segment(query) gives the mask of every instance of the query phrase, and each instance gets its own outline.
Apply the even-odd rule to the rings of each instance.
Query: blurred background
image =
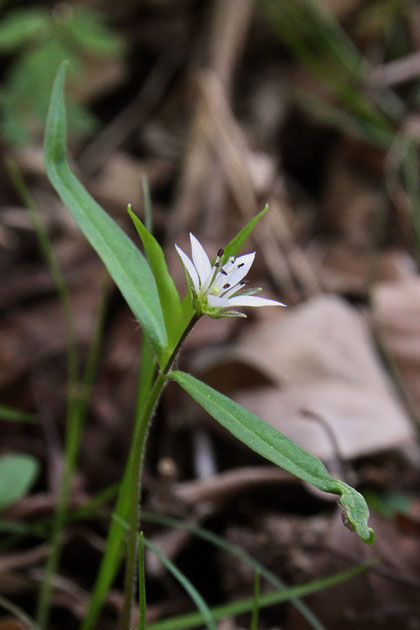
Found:
[[[125,210],[130,202],[138,216],[150,220],[180,291],[185,292],[185,277],[174,248],[175,242],[189,253],[188,231],[196,235],[212,257],[268,202],[269,208],[243,252],[258,251],[250,279],[267,296],[287,303],[288,309],[257,309],[245,319],[201,320],[187,342],[179,365],[232,397],[323,460],[332,474],[358,487],[369,501],[378,542],[370,552],[344,526],[335,498],[321,495],[233,441],[172,385],[168,387],[154,423],[146,465],[144,500],[147,509],[204,525],[250,553],[289,584],[307,582],[375,556],[380,562],[354,580],[304,601],[328,629],[419,628],[420,553],[419,453],[420,357],[420,185],[419,181],[420,103],[420,4],[414,0],[110,0],[51,2],[0,1],[0,329],[0,531],[0,593],[32,614],[46,556],[45,533],[52,518],[62,466],[69,383],[81,387],[84,423],[71,501],[73,510],[100,496],[103,516],[91,512],[68,525],[54,601],[52,628],[73,629],[84,615],[106,536],[113,486],[121,479],[135,415],[141,333],[130,311],[45,177],[42,144],[46,113],[54,76],[62,59],[70,61],[66,93],[69,121],[69,150],[74,171],[92,195],[135,241],[137,237]],[[146,524],[146,533],[185,571],[212,605],[251,596],[254,573],[188,533]],[[147,559],[149,621],[192,609],[189,598],[153,559]],[[287,603],[261,611],[260,630],[322,627]],[[118,577],[101,620],[103,630],[112,629],[121,606],[122,576]],[[220,624],[222,630],[249,628],[246,615]],[[17,628],[6,611],[0,621],[1,630]]]

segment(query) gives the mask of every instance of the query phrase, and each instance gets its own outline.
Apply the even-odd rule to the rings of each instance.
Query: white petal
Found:
[[[211,290],[213,294],[215,292],[220,293],[226,291],[222,288],[227,284],[229,284],[228,291],[225,295],[231,295],[241,288],[240,282],[247,274],[252,264],[255,257],[255,252],[238,257],[233,263],[230,261],[223,266],[223,272],[220,270],[215,279],[211,285]],[[233,291],[232,290],[233,287],[237,287]]]
[[[286,305],[278,301],[255,296],[247,295],[239,296],[229,298],[228,303],[229,307],[238,306],[248,306],[252,307],[269,306],[269,305],[276,306],[286,306]]]
[[[199,293],[200,286],[198,274],[192,262],[188,256],[176,245],[175,246],[176,250],[182,261],[184,265],[193,284],[196,293]]]
[[[229,307],[232,301],[227,298],[222,297],[214,295],[208,295],[207,297],[207,301],[209,305],[213,307],[224,308]]]
[[[253,263],[255,256],[255,252],[248,254],[238,257],[235,261],[232,268],[229,272],[226,281],[233,286],[237,284],[248,274],[249,270]]]
[[[192,254],[192,259],[195,267],[198,273],[200,280],[200,286],[203,286],[209,275],[212,271],[211,263],[204,249],[201,244],[198,240],[194,235],[190,233],[191,248]]]

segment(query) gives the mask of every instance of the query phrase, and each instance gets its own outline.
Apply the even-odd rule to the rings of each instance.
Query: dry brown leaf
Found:
[[[0,619],[0,630],[26,630],[26,628],[22,622],[14,618],[10,617],[7,617]]]
[[[307,253],[308,258],[317,271],[323,287],[326,291],[367,297],[374,273],[377,280],[386,281],[412,277],[415,265],[413,260],[404,250],[394,249],[388,249],[378,253],[374,258],[371,251],[358,249],[341,240],[337,240],[327,243],[323,243],[315,247],[311,246]]]
[[[395,282],[381,283],[374,289],[372,316],[381,340],[395,363],[407,391],[417,410],[420,410],[420,279],[416,278],[409,278]]]
[[[328,458],[339,455],[345,458],[352,458],[390,448],[409,442],[414,436],[413,429],[405,412],[395,397],[391,386],[377,359],[366,324],[357,312],[342,300],[331,296],[315,298],[302,306],[281,314],[278,318],[247,331],[237,344],[230,351],[214,356],[211,363],[201,364],[201,372],[207,382],[224,391],[230,383],[236,400],[319,457]],[[259,383],[264,377],[271,384],[259,389],[245,388],[243,375],[240,380],[233,378],[238,368],[259,375]],[[319,417],[319,421],[308,419],[305,410]]]
[[[151,186],[157,181],[166,181],[170,172],[170,165],[165,161],[160,159],[144,161],[133,158],[123,152],[115,152],[107,161],[105,166],[97,177],[92,180],[89,187],[95,197],[100,199],[105,207],[114,204],[124,213],[128,203],[132,203],[134,209],[139,207],[142,199],[142,175],[146,175]]]
[[[93,99],[97,100],[100,96],[111,92],[121,86],[127,77],[127,68],[124,62],[116,58],[108,59],[106,63],[101,59],[96,59],[90,58],[85,66],[84,73],[84,80],[77,83],[71,86],[72,95],[79,101],[85,103]]]

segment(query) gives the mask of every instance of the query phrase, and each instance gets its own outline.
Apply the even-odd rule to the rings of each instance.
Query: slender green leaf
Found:
[[[31,455],[23,453],[14,453],[0,456],[0,509],[4,509],[15,502],[27,493],[34,482],[37,476],[39,469],[38,461]]]
[[[258,0],[258,5],[267,18],[271,27],[295,56],[348,110],[353,112],[360,120],[370,124],[370,134],[376,144],[388,137],[388,148],[393,134],[393,127],[377,105],[363,90],[357,89],[365,80],[368,67],[364,59],[340,26],[327,11],[320,9],[319,3],[310,1],[297,2],[290,0],[279,2],[275,0]],[[390,99],[378,95],[381,106],[390,116],[389,105]],[[394,110],[394,102],[390,108]]]
[[[149,184],[148,179],[146,174],[142,174],[142,190],[143,194],[144,214],[144,224],[149,233],[153,233],[153,218],[151,197]]]
[[[71,213],[82,231],[102,260],[137,318],[150,338],[160,359],[164,356],[167,344],[166,330],[155,281],[150,267],[144,257],[131,240],[105,212],[89,194],[71,171],[66,155],[66,122],[64,98],[63,94],[66,66],[62,64],[57,74],[52,92],[47,122],[45,142],[45,158],[47,173],[52,184]]]
[[[137,230],[147,254],[147,258],[155,278],[167,332],[170,348],[174,346],[179,337],[183,323],[181,303],[179,295],[173,280],[168,271],[163,251],[160,245],[153,235],[148,231],[140,220],[132,211],[130,206],[128,206],[128,212]]]
[[[258,630],[258,625],[260,602],[260,572],[257,570],[254,577],[254,592],[252,614],[250,626],[250,630]]]
[[[0,404],[0,420],[15,421],[20,422],[35,423],[37,422],[37,418],[35,414],[27,413],[5,405]]]
[[[290,439],[276,430],[261,419],[219,392],[190,375],[179,371],[173,371],[170,376],[182,387],[214,418],[236,437],[252,449],[270,461],[290,472],[299,478],[326,492],[340,495],[340,500],[349,520],[363,541],[373,545],[374,539],[373,530],[368,527],[369,510],[363,496],[345,483],[330,476],[327,470],[321,461],[300,447]]]
[[[268,210],[268,205],[267,203],[263,210],[261,211],[243,227],[240,231],[229,243],[224,249],[223,262],[226,262],[230,256],[236,256],[240,250],[242,246],[248,238],[258,223]]]
[[[61,25],[62,30],[66,36],[70,35],[80,47],[85,49],[94,55],[101,56],[108,56],[116,57],[120,56],[124,48],[123,40],[104,23],[102,14],[81,5],[77,8],[73,8],[70,18],[64,21]]]
[[[259,572],[269,584],[278,589],[286,589],[287,585],[261,563],[250,555],[240,547],[207,529],[193,524],[186,521],[163,515],[143,511],[142,516],[143,520],[187,531],[200,538],[221,549],[226,553],[231,555]],[[315,630],[327,630],[324,626],[310,609],[301,600],[296,597],[291,597],[290,601],[306,620],[311,627]]]
[[[332,587],[350,579],[369,568],[370,564],[363,564],[355,567],[349,570],[342,572],[302,585],[292,587],[278,591],[261,595],[259,601],[260,609],[287,601],[294,597],[299,597]],[[191,628],[197,628],[203,624],[203,616],[199,613],[192,613],[174,617],[153,623],[147,626],[145,630],[185,630]],[[213,617],[216,621],[252,611],[254,604],[254,598],[248,598],[210,609],[212,613]]]
[[[47,9],[36,7],[32,8],[24,7],[9,11],[0,23],[0,50],[3,52],[14,50],[28,44],[31,40],[44,32],[48,24],[49,17]]]
[[[152,543],[146,539],[144,539],[144,544],[162,563],[167,568],[183,587],[189,595],[196,605],[200,612],[199,614],[200,622],[205,624],[208,630],[217,630],[213,616],[208,606],[198,591],[186,576],[164,555]]]

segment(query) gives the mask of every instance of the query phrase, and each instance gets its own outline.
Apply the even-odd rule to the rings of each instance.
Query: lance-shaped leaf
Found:
[[[167,343],[166,329],[154,276],[145,258],[131,240],[91,196],[77,179],[70,168],[66,154],[66,118],[63,92],[66,66],[62,63],[57,74],[51,97],[46,129],[45,144],[45,160],[48,177],[61,198],[73,216],[82,231],[102,260],[147,335],[151,340],[154,348],[160,359],[164,356]]]
[[[233,239],[224,247],[223,264],[232,256],[236,256],[241,248],[253,231],[259,222],[268,210],[268,205],[267,203],[262,211],[261,211],[247,223]]]
[[[349,526],[355,529],[363,541],[369,544],[374,544],[374,534],[372,529],[368,527],[369,510],[363,496],[345,483],[330,476],[322,462],[266,423],[260,418],[204,383],[190,375],[180,371],[174,371],[169,375],[202,406],[207,412],[236,437],[245,444],[268,460],[283,468],[303,480],[323,491],[340,495],[340,502],[346,513]]]
[[[183,322],[181,301],[173,280],[168,271],[164,253],[160,245],[153,235],[149,232],[140,220],[128,205],[128,212],[136,228],[144,246],[150,266],[154,274],[166,326],[170,347],[174,347],[183,329]]]

